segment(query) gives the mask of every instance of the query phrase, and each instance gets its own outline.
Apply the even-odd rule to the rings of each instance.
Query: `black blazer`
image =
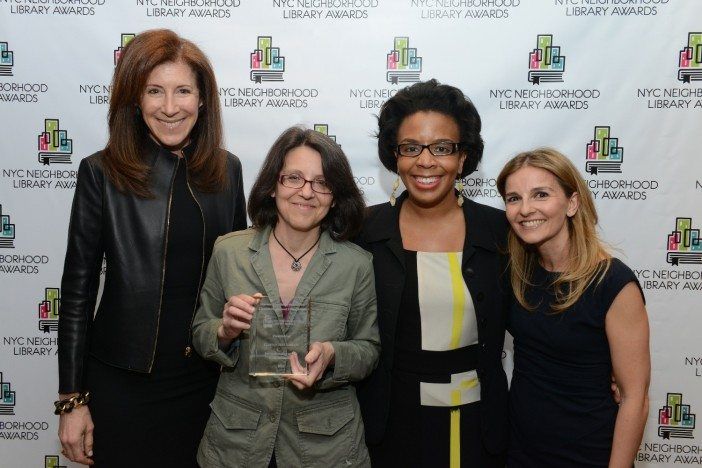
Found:
[[[497,454],[506,450],[508,434],[508,390],[506,376],[501,364],[507,309],[510,297],[506,272],[506,258],[503,254],[508,228],[504,212],[466,199],[463,207],[467,234],[464,244],[462,260],[462,271],[464,280],[473,300],[477,318],[480,351],[477,372],[481,386],[481,421],[475,422],[480,424],[485,448],[490,453]],[[378,366],[374,372],[357,386],[365,428],[367,444],[371,445],[381,443],[385,433],[390,405],[391,372],[393,368],[396,326],[405,278],[405,262],[399,226],[399,208],[407,196],[406,191],[397,201],[397,207],[386,203],[370,207],[357,243],[373,254],[379,323],[382,347]]]

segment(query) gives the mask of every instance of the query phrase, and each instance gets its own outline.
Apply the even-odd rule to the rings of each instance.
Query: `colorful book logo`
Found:
[[[700,237],[700,229],[692,229],[692,218],[676,217],[675,228],[668,236],[666,261],[672,265],[687,264],[702,264],[702,240]]]
[[[679,54],[679,61],[678,80],[688,84],[692,81],[702,81],[702,32],[690,32],[688,35],[688,41],[687,46],[683,47]]]
[[[279,47],[272,47],[272,36],[258,36],[257,41],[257,47],[250,55],[250,80],[256,83],[261,83],[265,81],[283,81],[283,74],[285,70],[285,57],[281,56]]]
[[[618,138],[610,137],[610,126],[596,126],[594,129],[594,139],[589,142],[586,146],[586,157],[587,161],[585,166],[586,172],[595,175],[599,173],[622,173],[621,167],[623,160],[623,147],[619,146]]]
[[[3,214],[2,209],[2,204],[0,204],[0,248],[14,248],[15,232],[15,225],[10,222],[10,215]]]
[[[416,82],[420,81],[420,74],[422,70],[422,57],[417,56],[417,48],[409,48],[409,37],[394,37],[394,47],[387,55],[387,69],[386,78],[387,82],[394,84],[405,82]]]
[[[537,85],[543,82],[563,82],[563,75],[565,67],[565,56],[560,53],[561,47],[553,45],[553,36],[550,34],[537,35],[537,47],[530,52],[529,57],[529,64],[528,81]]]
[[[39,319],[38,328],[45,333],[58,330],[58,322],[60,306],[60,288],[47,288],[45,290],[45,298],[38,305],[38,313]]]
[[[114,50],[114,65],[116,66],[122,54],[124,49],[129,42],[136,36],[132,33],[121,33],[121,42],[118,48]]]
[[[691,406],[688,404],[682,404],[683,398],[682,393],[667,393],[666,404],[659,410],[658,425],[658,435],[664,439],[676,438],[693,439],[693,431],[695,427],[695,414],[691,414]]]
[[[45,129],[38,137],[38,160],[43,164],[48,165],[54,163],[66,164],[71,163],[70,158],[72,154],[72,139],[68,138],[67,130],[59,130],[59,119],[45,119]]]
[[[12,69],[14,65],[14,56],[13,51],[9,50],[9,46],[7,42],[0,41],[0,76],[13,76]]]
[[[323,134],[327,136],[336,142],[336,136],[334,135],[330,135],[329,133],[329,129],[328,124],[314,124],[313,129],[313,130]]]
[[[0,371],[0,415],[15,415],[14,409],[16,402],[15,395],[15,391],[11,391],[11,383],[3,380],[3,375]]]

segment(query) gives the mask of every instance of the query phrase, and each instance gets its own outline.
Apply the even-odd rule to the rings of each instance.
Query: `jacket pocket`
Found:
[[[367,456],[367,450],[363,441],[363,426],[360,418],[350,398],[345,398],[339,400],[311,406],[295,412],[295,417],[299,435],[299,443],[304,466],[357,466],[357,459],[359,455],[359,447],[363,449],[361,459],[365,460]]]
[[[235,396],[218,393],[210,405],[212,412],[206,427],[201,450],[207,458],[224,466],[245,466],[251,452],[253,440],[257,430],[262,410],[255,405]]]

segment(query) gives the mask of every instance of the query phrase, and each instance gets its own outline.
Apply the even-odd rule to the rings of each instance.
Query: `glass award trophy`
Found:
[[[307,299],[301,302],[295,300],[287,307],[283,307],[279,301],[272,302],[268,296],[264,296],[256,307],[253,316],[249,333],[250,339],[249,374],[254,377],[281,377],[294,374],[308,374],[308,366],[304,359],[309,350],[310,338],[311,301]]]

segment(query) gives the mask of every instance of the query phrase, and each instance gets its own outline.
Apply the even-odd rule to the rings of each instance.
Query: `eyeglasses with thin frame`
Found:
[[[465,143],[463,142],[449,142],[438,142],[424,145],[417,143],[404,143],[396,145],[396,154],[405,157],[418,157],[426,147],[433,156],[438,157],[448,156],[458,152]]]
[[[313,191],[320,194],[331,194],[332,192],[331,188],[325,180],[321,179],[308,180],[297,174],[281,174],[278,181],[285,187],[296,189],[301,189],[308,183],[309,183]]]

